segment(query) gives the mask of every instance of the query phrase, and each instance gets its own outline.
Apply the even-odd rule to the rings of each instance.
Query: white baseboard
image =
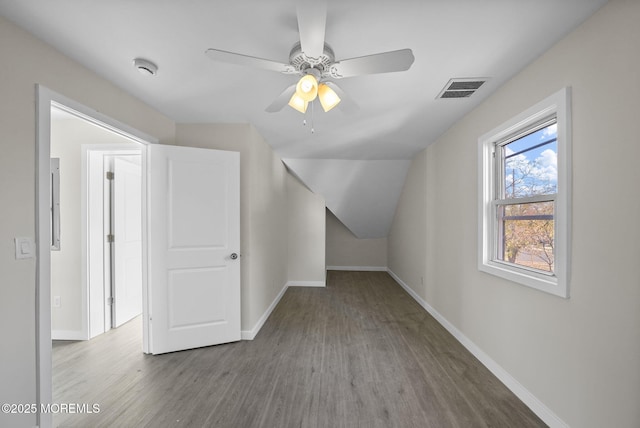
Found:
[[[284,285],[284,286],[264,313],[252,329],[248,331],[241,331],[241,340],[253,340],[256,336],[268,318],[279,302],[286,291],[288,287],[288,283]]]
[[[74,341],[87,340],[87,338],[83,331],[71,330],[51,330],[51,340],[67,340]]]
[[[503,368],[452,324],[443,316],[432,307],[404,282],[391,270],[387,269],[388,272],[399,285],[448,331],[487,368],[510,390],[541,419],[551,428],[569,428],[569,426],[530,392]]]
[[[291,281],[287,282],[287,287],[293,287],[291,286],[300,287],[326,287],[326,281]]]
[[[388,271],[388,268],[385,266],[327,266],[325,270],[348,271]]]

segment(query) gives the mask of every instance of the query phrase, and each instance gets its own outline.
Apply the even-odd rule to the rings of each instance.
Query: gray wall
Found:
[[[387,238],[361,239],[357,237],[332,213],[327,208],[326,213],[326,259],[328,269],[360,269],[364,270],[375,269],[385,270],[387,266]]]
[[[287,193],[288,251],[289,255],[288,276],[290,285],[302,285],[321,286],[325,285],[326,272],[325,267],[325,201],[323,197],[312,192],[293,175],[287,174]]]
[[[640,146],[639,142],[640,92],[638,42],[640,38],[640,1],[614,0],[525,69],[413,160],[389,238],[389,267],[405,283],[570,427],[640,427],[640,272],[640,236],[638,184],[640,180]],[[477,271],[478,137],[565,86],[573,87],[573,224],[571,298],[566,300]]]

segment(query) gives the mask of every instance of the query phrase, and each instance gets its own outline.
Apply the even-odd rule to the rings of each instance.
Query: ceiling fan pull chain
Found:
[[[313,134],[315,133],[314,126],[314,104],[315,104],[312,100],[311,105],[311,133]]]

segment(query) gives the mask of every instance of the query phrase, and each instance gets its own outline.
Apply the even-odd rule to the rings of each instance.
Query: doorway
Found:
[[[107,179],[104,199],[109,221],[104,222],[107,234],[105,257],[105,272],[109,271],[109,281],[105,281],[105,291],[111,293],[106,296],[107,312],[105,328],[118,328],[142,313],[142,186],[141,155],[133,153],[115,155],[103,156],[104,163],[103,174]]]
[[[55,158],[58,172],[57,213],[55,217],[61,233],[57,234],[56,246],[51,246],[52,340],[87,340],[112,328],[114,317],[112,313],[117,307],[135,306],[135,316],[142,312],[142,282],[141,227],[142,221],[141,146],[120,135],[91,123],[80,117],[53,106],[51,110],[51,157]],[[107,242],[114,226],[120,228],[123,221],[128,222],[124,229],[129,237],[125,242]],[[107,172],[112,178],[116,164],[123,172],[117,181],[108,179]],[[115,198],[123,199],[122,195],[135,198],[126,207],[122,200],[115,205]],[[117,326],[123,323],[124,315],[119,310]],[[117,301],[122,300],[117,306],[115,287],[121,288]],[[130,306],[123,301],[127,297],[132,301]],[[117,186],[119,191],[118,195],[114,195]],[[120,254],[121,250],[130,254]]]
[[[92,146],[83,146],[83,158],[86,162],[86,196],[83,200],[82,208],[87,214],[86,233],[82,243],[86,246],[87,281],[89,313],[89,339],[110,330],[118,327],[142,313],[142,187],[141,152],[139,148],[125,146]]]
[[[112,133],[137,146],[140,151],[142,172],[146,169],[147,144],[158,144],[156,139],[44,87],[37,85],[37,104],[36,185],[37,189],[36,214],[36,328],[37,335],[36,354],[36,395],[38,408],[42,403],[52,403],[52,367],[51,363],[52,351],[52,300],[51,287],[52,267],[50,207],[50,174],[52,107],[69,114],[87,124]],[[142,232],[143,271],[142,273],[143,287],[146,283],[146,260],[145,256],[146,228],[146,199],[142,198],[143,223]],[[52,427],[52,413],[39,413],[37,415],[37,425],[43,427]],[[148,321],[143,316],[143,352],[148,352]],[[86,301],[88,294],[81,291],[76,301]],[[146,189],[146,175],[142,174],[142,188]],[[81,314],[82,319],[88,317],[88,309]],[[87,339],[89,331],[80,331]],[[65,244],[63,239],[60,244],[63,249]],[[72,333],[78,335],[77,327]],[[81,272],[81,276],[86,276],[86,272]],[[146,293],[143,289],[143,300]],[[143,309],[147,302],[143,301]],[[83,326],[89,326],[87,321]],[[81,307],[88,308],[88,304]],[[61,235],[66,232],[62,230]]]

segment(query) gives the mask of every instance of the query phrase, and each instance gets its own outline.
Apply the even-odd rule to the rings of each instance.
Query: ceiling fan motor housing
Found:
[[[322,77],[326,77],[331,76],[330,69],[335,62],[335,56],[331,47],[325,42],[323,52],[318,58],[309,57],[302,51],[300,42],[297,42],[291,50],[289,57],[289,63],[301,74],[314,74],[318,80]]]

